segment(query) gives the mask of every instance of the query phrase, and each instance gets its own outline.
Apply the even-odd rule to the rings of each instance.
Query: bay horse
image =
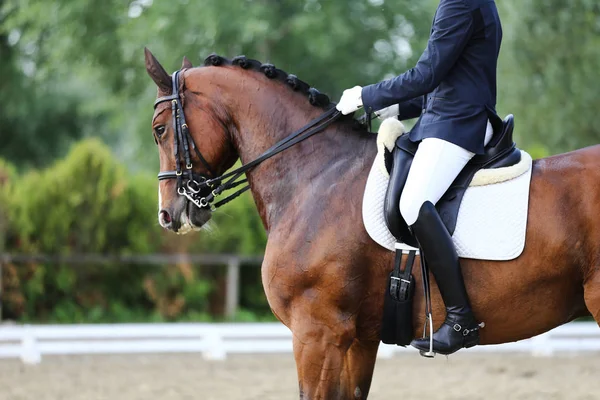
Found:
[[[292,331],[300,399],[365,399],[368,395],[378,350],[384,292],[395,254],[373,242],[365,230],[362,219],[362,199],[367,178],[376,153],[376,138],[347,115],[328,126],[324,131],[268,159],[246,173],[250,188],[268,237],[261,273],[265,293],[274,315]],[[465,281],[477,320],[486,322],[481,334],[481,345],[506,343],[532,337],[579,317],[590,315],[600,322],[600,145],[533,161],[525,249],[517,259],[502,262],[461,259]],[[198,152],[188,152],[190,173],[217,176],[231,168],[238,158],[245,165],[293,131],[322,115],[330,100],[294,77],[269,65],[238,57],[235,63],[212,54],[202,67],[194,68],[185,57],[174,89],[186,126]],[[157,141],[162,178],[159,182],[159,223],[179,234],[198,229],[210,219],[211,208],[197,206],[180,194],[175,172],[183,161],[174,155],[177,128],[172,120],[176,111],[172,78],[146,48],[146,70],[158,87],[158,100],[152,120],[153,135]],[[414,301],[414,336],[419,337],[425,314],[424,292],[418,283]],[[436,329],[444,321],[444,303],[431,276],[433,311]],[[416,281],[421,281],[420,271],[415,271]]]

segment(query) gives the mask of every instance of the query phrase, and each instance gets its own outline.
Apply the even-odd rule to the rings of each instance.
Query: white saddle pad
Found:
[[[455,231],[452,237],[459,257],[486,260],[510,260],[519,256],[524,249],[528,210],[529,191],[532,168],[532,157],[521,149],[522,159],[518,166],[497,169],[479,171],[475,176],[471,185],[465,192],[459,211]],[[389,178],[383,171],[376,158],[369,175],[365,190],[363,202],[363,219],[365,227],[372,239],[385,248],[394,251],[395,239],[386,226],[383,212],[385,196]]]

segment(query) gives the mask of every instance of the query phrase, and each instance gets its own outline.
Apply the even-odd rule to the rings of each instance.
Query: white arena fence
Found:
[[[152,323],[148,324],[100,324],[64,325],[0,325],[0,358],[20,358],[24,363],[33,364],[39,363],[43,355],[165,353],[200,353],[206,360],[222,360],[231,354],[247,354],[292,353],[292,336],[290,331],[280,323]],[[507,344],[473,347],[462,352],[525,352],[537,356],[550,356],[559,352],[575,353],[579,352],[600,351],[600,330],[597,324],[590,322],[573,322],[533,338]],[[415,349],[386,345],[381,345],[377,357],[390,358],[397,354],[411,351]]]

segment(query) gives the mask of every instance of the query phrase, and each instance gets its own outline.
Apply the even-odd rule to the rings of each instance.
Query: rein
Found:
[[[184,196],[196,206],[202,209],[210,208],[212,211],[234,199],[250,188],[249,184],[214,204],[215,199],[224,192],[247,182],[247,179],[237,181],[240,177],[251,169],[267,159],[322,131],[329,126],[343,114],[334,107],[329,109],[318,117],[278,142],[252,161],[234,170],[219,176],[215,174],[206,160],[198,149],[190,133],[186,123],[179,88],[179,76],[181,69],[172,74],[172,95],[158,98],[154,104],[154,109],[159,104],[171,100],[172,107],[174,138],[174,154],[176,162],[176,171],[159,171],[158,180],[177,179],[177,191],[179,195]],[[195,152],[199,159],[211,176],[193,173],[190,152],[190,146]],[[182,170],[180,150],[182,150],[185,170]],[[184,178],[188,180],[184,185]]]

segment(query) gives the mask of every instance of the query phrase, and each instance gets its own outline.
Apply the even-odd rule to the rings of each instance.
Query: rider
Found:
[[[434,19],[428,45],[415,67],[396,77],[365,87],[358,86],[345,90],[337,107],[343,114],[349,114],[362,107],[380,117],[396,116],[401,120],[420,117],[410,134],[411,141],[420,143],[412,164],[399,204],[400,212],[416,238],[435,278],[446,307],[447,319],[433,335],[433,351],[443,354],[451,354],[463,347],[470,347],[479,343],[478,324],[473,314],[465,287],[458,257],[449,233],[434,206],[473,156],[484,152],[484,147],[491,138],[490,119],[498,121],[495,110],[497,61],[502,37],[501,23],[494,0],[440,0]],[[429,351],[429,338],[414,339],[411,345],[423,351]]]

